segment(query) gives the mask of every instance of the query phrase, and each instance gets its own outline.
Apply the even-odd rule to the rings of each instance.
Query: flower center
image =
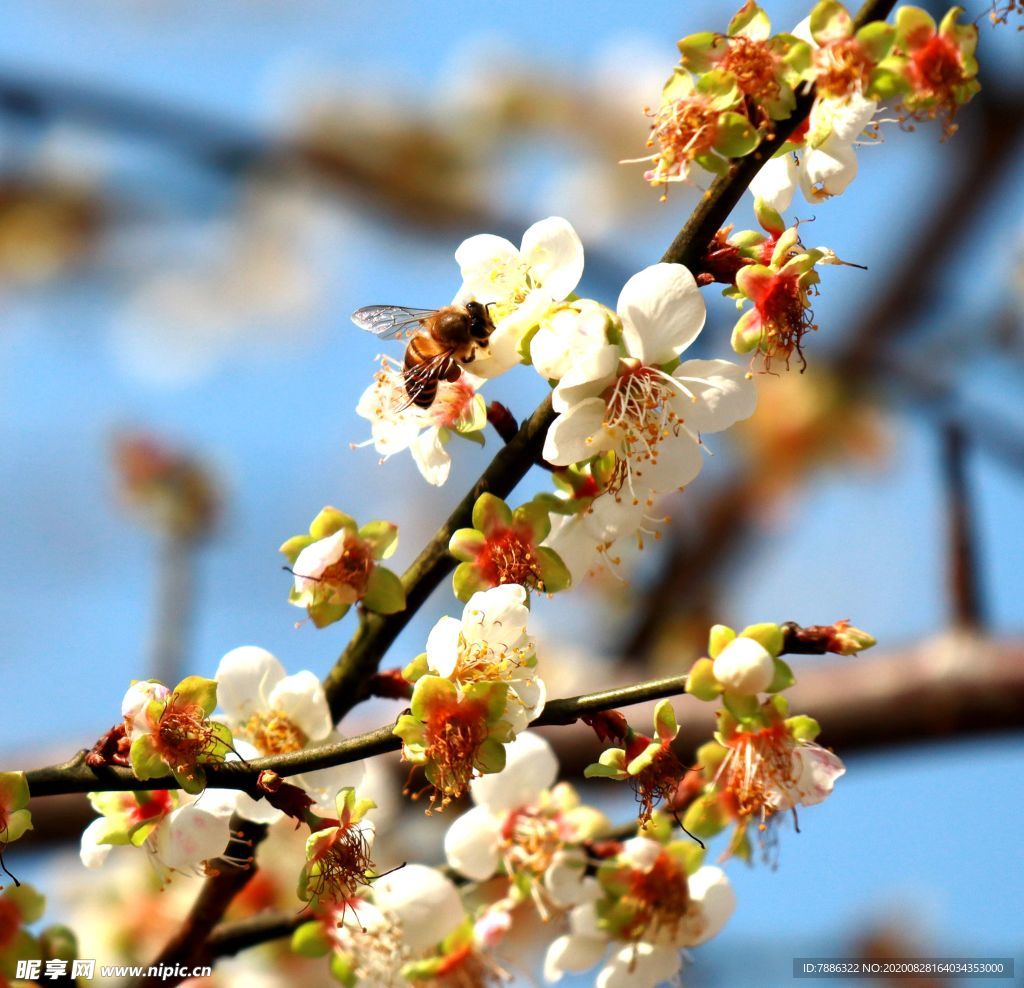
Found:
[[[778,58],[765,41],[736,36],[728,40],[728,49],[722,61],[722,67],[733,74],[741,91],[760,105],[779,99],[781,89],[777,74]]]
[[[244,725],[239,729],[238,733],[253,744],[265,756],[284,754],[301,750],[308,744],[309,738],[289,717],[280,711],[255,712]]]
[[[462,795],[473,775],[474,765],[479,748],[488,735],[486,711],[481,704],[459,699],[455,704],[443,704],[432,710],[425,725],[425,752],[428,765],[428,778],[433,788],[428,813],[436,807],[443,811],[452,800]]]
[[[917,89],[935,97],[942,102],[952,101],[955,106],[952,89],[963,82],[963,72],[959,52],[954,44],[936,33],[928,42],[912,54],[910,69],[912,79]]]
[[[501,831],[501,854],[509,874],[526,873],[531,879],[540,879],[551,865],[555,855],[565,844],[563,829],[558,818],[536,809],[524,808],[512,812],[508,817]]]
[[[617,437],[621,445],[621,456],[618,451],[608,489],[618,495],[625,486],[632,495],[635,503],[640,503],[633,484],[634,477],[641,479],[645,469],[656,467],[662,442],[670,437],[678,435],[684,422],[669,400],[684,392],[683,386],[663,372],[633,360],[623,360],[623,371],[605,395],[606,408],[603,424],[605,429]]]
[[[371,547],[359,538],[346,538],[339,558],[325,567],[317,578],[318,582],[318,590],[323,589],[329,597],[340,603],[353,603],[365,595],[374,563]]]
[[[148,798],[142,803],[136,798],[132,799],[132,804],[129,808],[129,819],[133,825],[149,820],[165,816],[172,808],[172,797],[169,790],[158,790],[147,792]]]
[[[686,771],[675,752],[668,745],[663,745],[654,758],[639,774],[630,777],[630,783],[640,808],[639,819],[643,822],[647,822],[651,819],[655,807],[663,801],[667,801],[674,797]]]
[[[428,412],[435,425],[447,428],[455,428],[463,423],[472,404],[476,392],[472,385],[461,376],[456,382],[440,382],[435,399]]]
[[[492,531],[478,557],[477,563],[484,577],[494,586],[506,584],[518,584],[530,589],[544,589],[535,543],[531,531],[510,527]]]
[[[837,98],[843,98],[862,93],[869,82],[874,63],[869,54],[855,38],[848,38],[833,42],[814,51],[813,58],[816,74],[816,86],[820,94]]]
[[[652,184],[663,184],[671,180],[684,178],[687,164],[699,156],[710,151],[717,135],[719,111],[712,108],[703,96],[690,96],[661,104],[656,113],[651,113],[654,120],[647,146],[652,147],[657,143],[660,150],[654,155],[655,167],[644,174],[645,179]]]
[[[306,892],[317,901],[344,903],[353,898],[360,888],[368,886],[366,874],[372,866],[368,841],[362,829],[356,826],[343,827],[339,826],[318,841],[311,859],[313,866]]]
[[[624,939],[652,941],[657,935],[663,933],[673,940],[677,938],[691,906],[686,871],[670,855],[662,851],[648,870],[635,870],[630,873],[628,890],[622,898],[622,903],[633,911],[633,917],[619,935]]]
[[[160,717],[155,733],[157,747],[163,757],[179,770],[193,769],[202,756],[209,754],[217,743],[216,735],[207,721],[203,709],[197,704],[181,704],[173,694]]]
[[[764,821],[775,812],[779,791],[787,789],[795,782],[793,755],[796,745],[786,726],[781,724],[753,732],[747,731],[738,732],[727,742],[728,752],[716,774],[716,783],[735,800],[737,814],[744,817],[758,815],[761,821],[760,828],[764,830]]]
[[[816,328],[805,291],[800,286],[798,276],[777,276],[765,296],[756,306],[761,315],[764,336],[761,345],[768,368],[772,359],[781,355],[788,366],[791,355],[795,350],[803,362],[802,339],[807,332]]]

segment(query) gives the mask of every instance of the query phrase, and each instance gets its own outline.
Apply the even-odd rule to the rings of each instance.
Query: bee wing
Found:
[[[387,305],[370,305],[356,310],[351,317],[356,326],[382,339],[400,335],[405,328],[434,314],[438,309],[426,309]]]

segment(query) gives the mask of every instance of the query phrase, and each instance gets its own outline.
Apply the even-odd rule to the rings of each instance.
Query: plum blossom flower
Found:
[[[595,980],[597,988],[651,988],[676,976],[683,961],[679,950],[707,941],[719,933],[735,908],[735,895],[724,873],[718,867],[700,866],[701,854],[695,845],[676,842],[665,845],[644,836],[625,841],[619,854],[598,867],[599,898],[575,907],[569,914],[570,932],[556,939],[547,950],[543,974],[550,983],[560,980],[565,973],[585,971],[606,960]]]
[[[628,782],[633,790],[640,807],[639,820],[644,824],[650,822],[655,806],[674,795],[686,771],[671,747],[679,729],[671,702],[666,698],[657,704],[654,713],[654,739],[628,728],[623,739],[624,747],[610,747],[603,751],[598,762],[585,767],[584,775],[588,778],[607,778]]]
[[[472,683],[493,682],[507,684],[508,702],[505,717],[517,734],[543,711],[546,694],[543,682],[534,672],[537,662],[534,641],[527,633],[528,608],[526,590],[517,584],[505,584],[472,595],[464,608],[461,621],[447,616],[440,619],[429,634],[426,649],[426,668],[462,688]]]
[[[114,846],[132,846],[145,848],[162,873],[195,873],[205,861],[222,855],[230,840],[230,818],[235,809],[237,792],[210,788],[197,797],[175,791],[103,792],[89,794],[92,807],[102,815],[85,827],[81,838],[80,857],[86,867],[94,869],[103,866]]]
[[[409,448],[417,468],[428,483],[438,487],[445,483],[450,472],[451,456],[447,448],[450,438],[457,436],[482,444],[482,431],[486,424],[486,410],[483,398],[478,392],[482,379],[465,371],[455,382],[439,381],[436,397],[428,409],[421,408],[409,402],[400,365],[385,356],[372,384],[363,393],[357,405],[357,414],[371,422],[371,439],[357,445],[372,444],[383,459]]]
[[[680,363],[669,373],[662,366],[674,363],[702,329],[707,311],[692,274],[683,265],[658,263],[634,275],[623,288],[616,307],[622,322],[622,352],[610,345],[599,350],[592,359],[564,375],[554,392],[553,403],[559,414],[548,431],[542,455],[553,465],[568,466],[611,450],[616,458],[608,488],[616,498],[625,491],[634,502],[650,501],[650,492],[665,492],[680,488],[696,477],[702,465],[700,433],[723,430],[752,413],[756,398],[755,388],[741,368],[724,360],[692,360]]]
[[[311,523],[308,535],[298,535],[287,540],[278,550],[288,559],[294,579],[288,602],[305,609],[316,626],[320,628],[341,619],[358,600],[368,609],[383,614],[395,613],[405,608],[404,589],[397,575],[377,563],[391,555],[397,546],[397,526],[386,522],[373,522],[359,528],[353,519],[334,507],[324,507]]]
[[[478,778],[469,783],[474,807],[455,820],[445,836],[445,850],[450,866],[473,881],[485,881],[502,869],[520,895],[524,886],[544,917],[547,913],[547,904],[563,909],[583,901],[589,893],[585,878],[586,858],[578,845],[584,840],[598,837],[610,827],[601,813],[583,805],[568,784],[555,785],[559,762],[547,741],[533,732],[523,732],[507,748],[506,768],[498,775]]]
[[[215,675],[223,721],[231,728],[239,753],[250,758],[247,744],[255,756],[281,755],[341,740],[341,736],[334,730],[325,694],[319,679],[310,670],[288,675],[280,662],[271,652],[256,646],[240,646],[230,651],[221,659]],[[337,792],[347,787],[360,787],[365,770],[361,764],[354,763],[326,768],[293,776],[288,780],[309,793],[317,810],[333,811]],[[282,813],[263,800],[255,800],[241,792],[238,797],[238,813],[256,822],[274,822]]]
[[[343,902],[320,904],[316,919],[301,925],[293,935],[292,949],[309,957],[331,953],[331,971],[341,983],[356,988],[401,988],[409,983],[407,968],[451,937],[466,923],[465,911],[456,886],[438,871],[420,864],[409,864],[374,880],[369,888]]]
[[[815,101],[805,126],[794,132],[785,148],[766,162],[748,187],[752,193],[780,212],[788,210],[798,187],[808,202],[817,203],[844,192],[857,175],[858,167],[855,146],[870,133],[869,128],[879,107],[877,103],[860,95],[854,94],[843,100],[820,98]]]
[[[123,699],[122,708],[126,733],[131,741],[130,755],[133,772],[141,780],[161,777],[171,773],[186,792],[197,794],[205,788],[204,764],[223,760],[231,750],[231,735],[228,726],[211,720],[210,715],[217,703],[217,682],[191,675],[180,682],[173,690],[155,681],[133,683]]]
[[[322,903],[345,904],[369,886],[368,876],[373,866],[371,857],[374,837],[373,821],[366,819],[366,813],[376,805],[370,800],[357,798],[353,787],[346,787],[337,793],[334,810],[337,818],[336,824],[313,832],[306,840],[306,861],[300,876],[298,889],[300,897],[316,907]]]
[[[473,528],[458,529],[450,539],[449,550],[460,562],[453,576],[454,595],[460,600],[467,602],[474,593],[505,584],[518,584],[528,591],[535,590],[551,594],[567,588],[571,582],[570,574],[554,550],[541,544],[551,531],[551,521],[547,509],[539,502],[530,502],[511,511],[503,500],[485,492],[476,501],[472,516]]]
[[[462,795],[474,774],[499,773],[505,766],[505,744],[514,738],[514,730],[505,715],[509,700],[509,687],[503,682],[471,682],[460,688],[441,676],[423,675],[416,681],[410,703],[410,712],[399,717],[393,732],[402,740],[402,756],[408,763],[424,766],[430,797],[429,813],[436,807],[442,810],[453,800]]]
[[[582,276],[584,259],[582,243],[569,222],[561,217],[550,217],[534,224],[525,232],[518,250],[510,241],[496,235],[482,234],[469,238],[460,245],[455,254],[464,281],[455,302],[473,299],[488,305],[495,327],[486,350],[479,353],[473,370],[482,377],[491,378],[508,370],[522,359],[521,346],[526,336],[537,324],[553,303],[563,301],[574,291]]]

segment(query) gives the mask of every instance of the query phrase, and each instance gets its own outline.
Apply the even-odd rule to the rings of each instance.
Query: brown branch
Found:
[[[948,528],[948,575],[954,626],[963,629],[978,629],[984,625],[983,608],[976,545],[976,538],[971,511],[970,495],[966,473],[967,441],[963,429],[956,423],[948,423],[943,432],[942,460],[947,502]]]

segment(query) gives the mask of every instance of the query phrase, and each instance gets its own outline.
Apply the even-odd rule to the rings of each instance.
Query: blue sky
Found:
[[[177,388],[156,388],[134,379],[114,357],[111,333],[127,282],[126,247],[98,277],[81,277],[57,289],[6,293],[0,301],[0,499],[0,657],[4,674],[0,750],[25,750],[60,739],[75,748],[115,720],[122,688],[144,666],[154,573],[151,541],[113,508],[104,454],[112,428],[136,421],[193,446],[219,464],[231,508],[222,533],[199,559],[200,609],[193,671],[210,674],[224,651],[245,642],[268,646],[292,668],[327,670],[349,628],[295,630],[275,547],[327,503],[405,521],[398,561],[407,563],[436,520],[464,491],[490,455],[467,446],[445,489],[427,489],[405,457],[377,468],[374,452],[347,448],[368,433],[353,407],[370,374],[377,345],[352,331],[346,313],[372,300],[430,304],[458,288],[452,254],[459,238],[428,245],[353,208],[331,214],[313,269],[323,291],[322,306],[284,347],[237,353],[200,381]],[[667,73],[678,35],[726,23],[732,7],[720,4],[520,3],[515,5],[293,2],[287,8],[240,0],[217,3],[104,0],[85,5],[14,0],[6,5],[0,72],[77,81],[206,111],[258,130],[286,125],[289,82],[325,72],[350,92],[410,105],[435,100],[465,54],[501,47],[562,66],[593,66],[622,52],[661,48]],[[1024,745],[1010,737],[853,759],[832,800],[804,816],[802,835],[786,835],[779,870],[733,868],[741,906],[725,936],[699,955],[693,974],[726,969],[733,956],[758,958],[759,984],[786,984],[791,953],[838,953],[865,921],[883,915],[913,916],[927,941],[943,953],[1008,952],[1019,947],[1020,927],[1009,907],[1021,856],[1015,830],[1022,806],[1016,778]],[[733,624],[783,617],[809,622],[848,615],[888,645],[918,638],[941,626],[945,607],[935,432],[906,407],[890,424],[888,454],[878,469],[836,468],[817,476],[770,526],[737,571],[721,618]],[[815,208],[814,237],[872,270],[830,270],[816,312],[822,325],[841,327],[904,251],[928,252],[900,236],[901,226],[925,210],[957,208],[935,200],[935,183],[957,146],[941,146],[932,127],[907,135],[892,127],[883,146],[861,152],[861,174],[844,198]],[[1024,498],[1018,473],[977,454],[971,468],[982,548],[982,575],[996,631],[1020,631]],[[1019,168],[957,263],[925,328],[932,333],[968,325],[1005,293],[1005,252],[1022,242]],[[964,353],[959,380],[973,403],[1021,419],[1021,375],[988,357]],[[191,191],[200,221],[225,191],[161,152],[138,148],[113,168]],[[493,190],[495,200],[528,219],[542,215],[532,197],[551,160],[566,161],[566,148],[547,148]],[[656,260],[685,210],[679,196],[647,230],[633,231],[614,247],[627,271]],[[1007,85],[1014,68],[1006,36],[982,29],[995,84]],[[407,658],[451,601],[440,594],[402,637],[397,650]],[[509,379],[493,391],[521,412],[533,406],[538,387]],[[556,632],[577,628],[582,619],[555,611],[545,604],[544,623]],[[729,311],[716,303],[709,325],[724,349]],[[780,3],[768,9],[779,26],[799,20],[801,7]],[[619,286],[590,282],[583,287],[612,304]],[[18,146],[0,127],[0,156]],[[834,542],[852,531],[838,560]],[[204,244],[203,228],[182,244]],[[745,202],[740,226],[754,225]]]

